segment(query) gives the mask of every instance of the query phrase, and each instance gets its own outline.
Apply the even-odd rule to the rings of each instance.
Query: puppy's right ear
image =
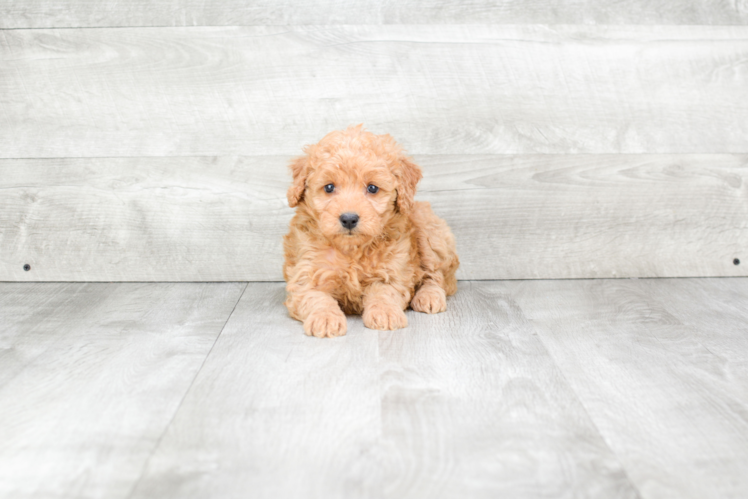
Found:
[[[305,189],[309,166],[309,159],[308,155],[306,155],[295,159],[291,162],[290,167],[293,178],[292,186],[287,190],[287,196],[289,207],[293,208],[296,207],[303,197]]]

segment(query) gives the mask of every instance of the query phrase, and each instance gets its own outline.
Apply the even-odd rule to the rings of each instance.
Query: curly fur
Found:
[[[346,333],[346,314],[361,314],[367,328],[390,330],[408,326],[404,311],[409,306],[416,311],[435,313],[446,310],[446,296],[454,294],[457,287],[455,273],[459,264],[453,235],[446,223],[433,213],[428,203],[414,201],[416,186],[422,175],[421,170],[389,135],[376,135],[364,130],[361,125],[330,133],[318,143],[304,148],[305,155],[294,160],[290,166],[294,180],[287,194],[289,206],[297,209],[284,240],[285,259],[284,276],[287,282],[287,299],[285,303],[292,317],[303,322],[305,334],[320,337],[335,337]],[[342,213],[356,213],[360,220],[353,230],[345,229],[339,220]],[[374,195],[366,190],[370,183],[380,189]],[[334,184],[334,191],[328,194],[323,187]]]

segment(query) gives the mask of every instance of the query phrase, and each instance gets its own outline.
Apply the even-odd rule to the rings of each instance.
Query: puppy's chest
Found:
[[[328,248],[322,255],[322,265],[331,271],[340,286],[347,287],[358,284],[365,286],[379,277],[392,271],[393,265],[399,265],[397,257],[390,255],[390,261],[386,259],[385,252],[378,251],[365,253],[361,252],[342,252],[334,248]]]
[[[384,248],[353,249],[348,253],[332,247],[321,249],[316,257],[315,266],[317,270],[314,274],[313,283],[315,287],[326,291],[336,298],[344,312],[348,314],[361,314],[363,307],[363,295],[368,286],[376,282],[396,283],[411,289],[415,275],[413,257],[405,245],[383,245]]]

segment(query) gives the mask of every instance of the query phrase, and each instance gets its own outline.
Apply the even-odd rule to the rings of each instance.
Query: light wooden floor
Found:
[[[432,317],[408,311],[409,328],[391,333],[365,329],[359,317],[350,317],[347,337],[321,340],[303,336],[300,324],[286,316],[281,283],[0,283],[0,495],[6,497],[175,496],[186,497],[257,496],[280,497],[484,497],[489,496],[746,497],[748,489],[748,278],[593,280],[462,282],[446,313]]]

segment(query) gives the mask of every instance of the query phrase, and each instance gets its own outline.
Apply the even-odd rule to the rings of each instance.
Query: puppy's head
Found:
[[[361,125],[330,133],[318,143],[305,148],[305,155],[293,161],[291,165],[293,183],[287,194],[289,206],[294,207],[301,203],[305,204],[315,218],[322,233],[329,238],[362,239],[379,235],[397,212],[407,213],[412,205],[417,183],[422,177],[421,169],[404,155],[399,145],[388,135],[376,135],[365,130]]]

